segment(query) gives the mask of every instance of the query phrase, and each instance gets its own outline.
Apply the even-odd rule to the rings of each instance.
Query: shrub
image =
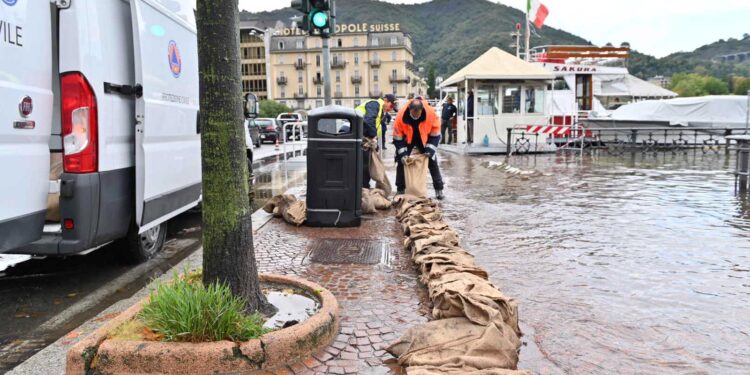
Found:
[[[224,340],[235,341],[244,341],[258,337],[269,331],[262,326],[263,320],[259,314],[245,315],[246,302],[241,298],[234,296],[227,285],[215,283],[207,286],[191,277],[175,277],[173,282],[157,284],[151,294],[151,299],[138,316],[150,329],[164,336],[164,341],[196,342],[219,341]]]

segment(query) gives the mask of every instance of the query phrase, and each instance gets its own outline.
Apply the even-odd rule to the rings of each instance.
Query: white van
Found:
[[[85,252],[119,240],[132,260],[146,260],[159,250],[164,242],[167,220],[197,205],[201,196],[200,130],[198,126],[199,86],[196,29],[191,0],[0,0],[0,176],[0,252],[45,255],[65,255]]]

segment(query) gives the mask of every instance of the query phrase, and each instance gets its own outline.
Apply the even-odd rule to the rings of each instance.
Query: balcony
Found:
[[[318,85],[320,85],[324,83],[324,81],[322,77],[318,77],[316,76],[314,77],[313,78],[313,84]]]
[[[344,69],[346,65],[346,63],[345,61],[337,60],[333,60],[331,63],[331,69]]]
[[[296,61],[298,62],[295,62],[294,66],[296,70],[304,70],[306,65],[305,63],[301,61]]]
[[[343,93],[341,92],[335,92],[334,95],[335,98],[341,98],[343,97]]]
[[[390,83],[410,83],[411,79],[412,78],[408,76],[404,76],[393,75],[389,76]]]
[[[351,79],[351,83],[354,84],[361,84],[362,82],[362,76],[352,76]]]
[[[281,85],[285,85],[289,82],[288,81],[287,77],[283,76],[279,76],[281,77],[277,77],[277,84]]]
[[[375,90],[370,92],[370,97],[373,98],[380,98],[382,95],[382,91],[379,90]]]
[[[379,67],[381,64],[381,60],[379,59],[374,59],[369,62],[369,64],[373,67]]]
[[[302,99],[306,98],[306,94],[304,93],[295,93],[294,96],[295,99]]]

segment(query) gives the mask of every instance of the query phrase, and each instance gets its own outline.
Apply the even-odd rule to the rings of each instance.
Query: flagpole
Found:
[[[527,0],[526,18],[526,22],[525,47],[525,61],[530,62],[530,51],[529,53],[530,47],[530,24],[529,13],[531,5],[531,0]]]

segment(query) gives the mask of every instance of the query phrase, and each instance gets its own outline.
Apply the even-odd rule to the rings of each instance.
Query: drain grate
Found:
[[[336,239],[314,239],[310,245],[309,258],[311,262],[326,264],[377,264],[383,262],[387,259],[389,248],[388,244],[384,242],[376,240]]]

